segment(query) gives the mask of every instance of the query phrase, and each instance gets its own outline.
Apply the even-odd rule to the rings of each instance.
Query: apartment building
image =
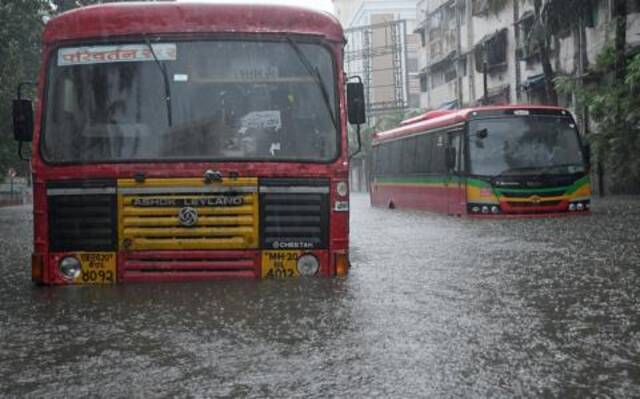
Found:
[[[416,22],[415,7],[415,0],[334,0],[336,14],[343,25],[348,43],[345,52],[345,67],[348,74],[361,76],[365,83],[368,113],[373,117],[392,112],[403,112],[420,107],[419,86],[417,71],[417,57],[418,41],[414,31]]]
[[[533,2],[525,0],[508,0],[498,9],[491,9],[489,0],[419,0],[416,5],[417,25],[415,32],[420,36],[420,46],[417,53],[420,82],[420,105],[422,109],[454,108],[478,104],[529,103],[548,103],[539,49],[529,39],[536,28]],[[554,36],[551,44],[549,56],[554,73],[584,77],[598,55],[613,36],[611,24],[612,0],[591,0],[591,10],[583,17],[584,29],[569,29]],[[628,30],[627,39],[631,48],[640,45],[640,2],[633,0],[629,2]],[[571,106],[574,100],[569,96],[561,96],[557,99],[561,105]]]

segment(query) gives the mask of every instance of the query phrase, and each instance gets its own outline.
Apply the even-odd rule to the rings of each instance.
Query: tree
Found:
[[[616,193],[640,193],[640,159],[637,155],[640,151],[640,54],[630,57],[626,50],[626,0],[615,0],[614,7],[615,38],[613,42],[601,52],[592,73],[600,77],[601,84],[593,88],[580,88],[572,77],[564,76],[556,79],[557,89],[564,93],[575,92],[580,102],[586,105],[593,119],[597,123],[598,132],[590,137],[600,170],[608,170],[611,178],[610,191]]]
[[[50,3],[45,0],[23,0],[19,1],[0,1],[0,61],[0,115],[0,176],[4,176],[9,167],[16,168],[21,175],[25,175],[28,168],[27,164],[19,160],[16,151],[16,145],[12,137],[12,121],[11,100],[15,98],[17,83],[27,81],[36,81],[39,62],[40,38],[43,26],[42,17],[50,11]]]

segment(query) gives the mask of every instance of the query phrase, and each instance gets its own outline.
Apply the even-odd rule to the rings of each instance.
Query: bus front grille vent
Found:
[[[55,252],[74,251],[115,251],[117,240],[116,195],[61,195],[61,196],[48,196],[49,214],[49,231],[50,249]]]
[[[192,193],[178,194],[164,193],[151,195],[123,195],[122,200],[121,225],[121,249],[130,251],[141,250],[199,250],[248,249],[257,247],[256,193],[215,195]],[[193,213],[191,223],[186,225],[180,215],[187,209]],[[235,205],[201,205],[213,201],[225,203],[235,203]]]
[[[294,250],[317,249],[326,249],[328,245],[329,219],[329,185],[327,180],[283,179],[270,179],[261,182],[260,192],[261,218],[261,246],[265,249],[289,249]]]

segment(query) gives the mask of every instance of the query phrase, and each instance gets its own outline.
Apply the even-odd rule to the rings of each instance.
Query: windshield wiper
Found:
[[[167,108],[167,112],[168,126],[172,127],[172,113],[171,90],[165,63],[160,62],[154,50],[152,45],[147,37],[145,35],[145,41],[153,57],[156,64],[159,68],[162,74],[164,83],[165,95],[165,100]]]
[[[286,37],[291,46],[294,50],[299,59],[311,77],[313,77],[314,81],[319,88],[323,97],[323,101],[330,116],[333,124],[337,131],[339,128],[338,123],[334,114],[334,110],[332,108],[330,99],[321,75],[318,69],[312,65],[307,56],[302,51],[297,43],[291,36],[287,35]]]

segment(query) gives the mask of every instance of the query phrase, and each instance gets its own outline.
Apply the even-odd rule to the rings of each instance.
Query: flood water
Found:
[[[640,397],[640,198],[614,198],[596,202],[592,216],[550,219],[473,221],[414,211],[369,208],[368,197],[360,194],[352,197],[351,247],[353,268],[347,278],[122,285],[110,287],[37,287],[30,284],[31,219],[30,208],[0,208],[0,396],[5,397],[159,397],[168,396],[229,397],[622,397]]]

